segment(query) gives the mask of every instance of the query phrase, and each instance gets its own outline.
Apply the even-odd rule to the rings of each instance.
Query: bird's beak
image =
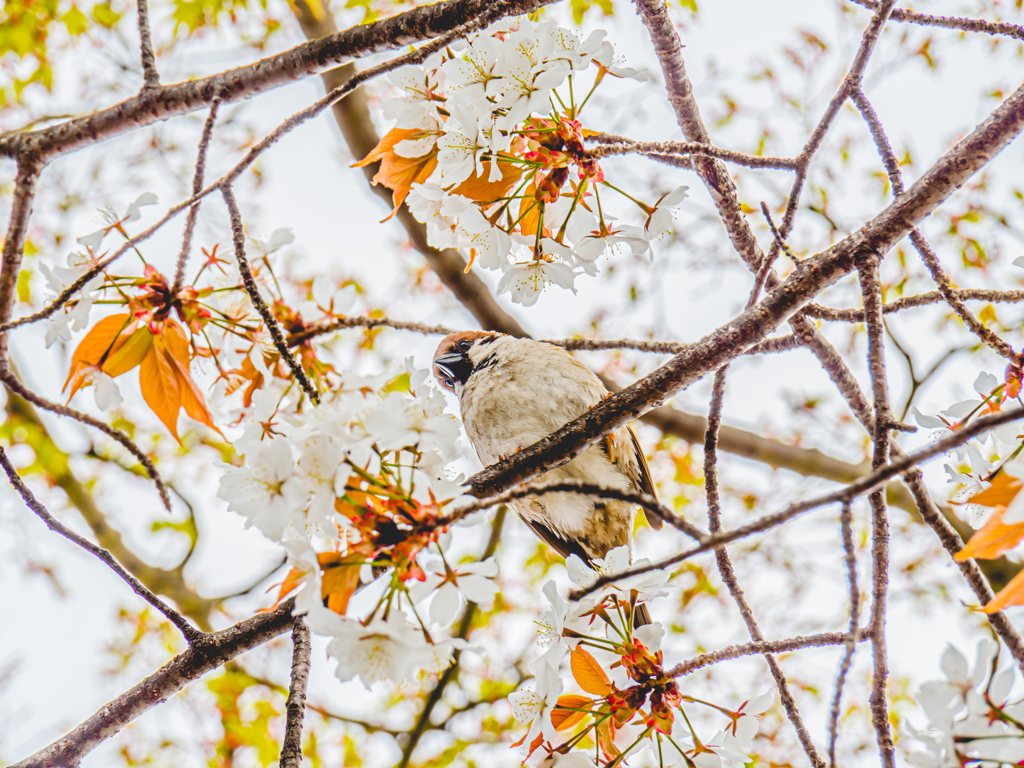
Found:
[[[447,366],[435,361],[436,367],[445,375],[450,378],[454,378],[454,372]]]
[[[450,377],[454,377],[454,372],[451,366],[463,360],[464,356],[460,353],[449,353],[439,357],[434,360],[435,365],[436,365]]]

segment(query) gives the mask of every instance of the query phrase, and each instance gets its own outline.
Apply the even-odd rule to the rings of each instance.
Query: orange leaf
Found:
[[[490,175],[491,161],[483,161],[483,175],[475,173],[456,187],[451,191],[486,205],[495,202],[506,195],[523,175],[522,167],[506,161],[499,159],[498,166],[501,173],[501,178],[495,182],[488,181]]]
[[[401,129],[395,128],[388,132],[363,160],[354,163],[352,167],[363,167],[380,159],[380,168],[371,181],[375,184],[381,184],[392,190],[395,207],[385,221],[395,214],[410,191],[413,184],[425,182],[433,172],[437,164],[437,150],[436,146],[424,156],[413,158],[403,157],[395,152],[394,148],[397,143],[410,138],[420,138],[424,131],[417,129]]]
[[[343,615],[347,608],[348,603],[358,584],[361,566],[367,559],[365,553],[353,551],[346,555],[334,552],[320,553],[316,556],[323,570],[322,589],[322,597],[327,607],[337,613]]]
[[[141,364],[152,346],[154,336],[146,325],[134,331],[131,335],[117,344],[116,348],[107,358],[103,365],[102,370],[112,377],[117,377]]]
[[[1000,472],[992,482],[990,487],[970,497],[967,503],[977,504],[982,506],[993,507],[1001,506],[1005,507],[1009,505],[1024,484],[1020,479],[1010,476],[1005,472]]]
[[[174,359],[167,347],[166,340],[161,336],[156,336],[149,352],[140,365],[140,384],[144,399],[154,413],[168,429],[177,441],[181,442],[177,432],[177,419],[182,403],[181,388]]]
[[[1006,508],[999,508],[985,525],[973,535],[962,550],[955,555],[954,560],[961,562],[971,557],[986,559],[995,559],[1018,544],[1024,536],[1024,523],[1006,525],[1001,522]]]
[[[298,568],[292,567],[281,584],[278,596],[273,607],[276,607],[284,598],[298,587],[302,580],[304,572]]]
[[[518,214],[518,220],[521,233],[528,237],[534,237],[537,233],[538,226],[540,222],[541,205],[534,197],[537,187],[535,176],[523,193],[523,197],[520,202]]]
[[[1024,570],[1009,582],[996,596],[996,597],[983,607],[984,613],[991,614],[1000,611],[1007,607],[1014,606],[1024,605]]]
[[[606,696],[612,689],[610,680],[595,658],[579,644],[571,653],[570,659],[572,673],[577,682],[584,691],[599,696]]]
[[[552,710],[550,716],[551,721],[556,731],[566,730],[579,722],[590,713],[586,711],[575,711],[588,708],[593,702],[589,697],[573,694],[560,696],[556,705]]]
[[[116,343],[122,330],[126,328],[131,318],[128,313],[106,317],[98,322],[81,341],[73,354],[68,377],[62,389],[66,390],[69,384],[73,385],[69,394],[69,400],[84,383],[84,374],[89,368],[98,366],[103,356],[116,347]]]
[[[192,379],[190,373],[189,343],[182,328],[172,321],[165,325],[164,337],[171,353],[170,358],[177,374],[182,405],[189,417],[206,425],[221,434],[219,429],[214,425],[211,414],[205,405],[205,401],[201,392]]]

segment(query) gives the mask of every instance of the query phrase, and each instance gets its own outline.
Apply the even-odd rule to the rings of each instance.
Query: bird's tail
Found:
[[[642,603],[638,603],[635,607],[633,618],[633,622],[634,628],[636,628],[653,623],[651,616],[646,605]]]

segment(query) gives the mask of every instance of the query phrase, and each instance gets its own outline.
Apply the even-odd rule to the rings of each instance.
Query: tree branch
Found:
[[[137,22],[140,38],[140,59],[143,72],[144,85],[142,90],[146,91],[159,87],[159,76],[155,62],[155,57],[151,38],[147,0],[137,0]]]
[[[319,393],[307,376],[301,365],[290,351],[280,325],[260,293],[245,253],[245,245],[244,230],[239,209],[231,187],[225,185],[221,190],[224,201],[229,212],[235,256],[245,289],[253,305],[264,321],[265,326],[272,337],[276,349],[306,394],[315,405],[319,403]]]
[[[625,139],[616,143],[606,143],[589,151],[589,156],[598,159],[609,156],[635,153],[639,154],[660,156],[667,155],[711,157],[752,168],[766,168],[788,170],[794,170],[799,166],[796,159],[750,155],[699,142],[643,142]],[[600,137],[588,137],[588,139],[600,141]]]
[[[286,731],[281,751],[279,768],[300,768],[302,762],[301,741],[306,700],[306,690],[310,667],[311,642],[309,629],[306,625],[302,616],[294,616],[292,633],[293,651],[291,679],[286,707]]]
[[[155,567],[141,560],[125,543],[120,533],[109,524],[104,513],[97,506],[92,495],[75,476],[68,465],[68,456],[54,442],[43,421],[32,405],[18,395],[13,393],[8,396],[6,407],[8,420],[15,420],[25,427],[27,433],[26,442],[37,452],[46,451],[56,459],[47,466],[49,479],[61,489],[89,527],[99,545],[110,552],[131,573],[154,592],[171,598],[182,613],[190,618],[205,632],[211,631],[209,617],[216,601],[201,597],[188,587],[183,576],[184,562],[171,569]]]
[[[220,103],[217,99],[212,102],[199,142],[191,195],[195,198],[202,192],[205,173],[207,155]],[[183,234],[182,245],[176,265],[176,270],[171,295],[176,296],[181,289],[184,281],[185,268],[191,252],[192,240],[201,202],[197,201],[189,209]]]
[[[1024,291],[1017,290],[1007,291],[972,289],[952,289],[952,293],[961,301],[975,300],[996,303],[1017,303],[1024,302]],[[815,304],[807,307],[802,311],[805,316],[833,322],[863,323],[865,318],[861,309],[834,309]],[[883,306],[883,314],[893,314],[907,309],[947,302],[946,296],[937,290],[912,296],[904,297]]]
[[[0,446],[0,463],[12,486],[20,494],[26,505],[32,511],[52,530],[92,554],[103,562],[130,586],[132,590],[158,610],[173,624],[177,627],[191,646],[202,638],[205,634],[191,626],[183,616],[165,603],[130,573],[106,550],[94,544],[65,526],[48,512],[25,484],[9,460],[4,450]]]
[[[845,643],[846,649],[837,674],[829,721],[829,764],[834,768],[836,763],[835,756],[842,696],[844,686],[860,636],[859,626],[860,608],[860,593],[857,578],[856,553],[853,538],[853,527],[852,504],[848,502],[843,504],[840,519],[842,536],[849,589],[850,611],[850,618]]]
[[[322,71],[326,67],[345,60],[396,49],[438,36],[488,11],[499,10],[500,17],[530,13],[557,0],[503,0],[500,5],[484,0],[451,0],[447,2],[416,8],[370,24],[359,25],[321,40],[297,46],[289,51],[219,74],[182,83],[154,88],[99,112],[39,130],[0,136],[0,156],[23,157],[45,160],[175,116],[208,108],[217,97],[225,104],[242,100]]]
[[[699,669],[722,661],[739,658],[745,656],[787,652],[804,648],[840,645],[847,641],[847,634],[833,632],[808,636],[789,638],[781,640],[761,641],[738,645],[729,646],[710,653],[702,654],[669,670],[666,674],[672,677],[678,677],[690,674]]]
[[[1008,36],[1024,41],[1024,27],[1004,22],[991,22],[983,20],[963,17],[951,17],[930,15],[904,9],[893,9],[891,15],[892,21],[907,22],[927,26],[932,26],[991,35]],[[877,9],[878,4],[877,0],[849,0],[858,5],[873,10]]]
[[[1000,425],[1024,418],[1024,407],[983,417],[942,439],[912,454],[899,456],[889,464],[837,491],[800,502],[794,502],[781,511],[765,516],[749,524],[707,538],[697,546],[647,566],[635,567],[613,576],[602,576],[590,587],[570,593],[572,599],[577,600],[617,580],[630,576],[662,569],[697,555],[756,533],[763,532],[779,526],[807,512],[830,504],[849,502],[861,495],[871,492],[891,478],[904,473],[921,463],[954,448],[983,433]]]
[[[289,598],[273,610],[247,619],[227,629],[205,635],[202,640],[132,688],[101,708],[87,720],[50,745],[9,768],[72,768],[78,765],[82,758],[133,720],[203,675],[241,654],[267,642],[288,630],[293,624],[294,598]]]
[[[886,693],[888,667],[885,628],[889,574],[889,524],[884,492],[879,489],[869,495],[872,512],[872,603],[869,627],[873,651],[873,668],[872,685],[869,701],[873,725],[883,764],[887,768],[895,767],[894,747],[889,720]],[[878,272],[879,260],[878,255],[867,253],[861,257],[858,267],[862,298],[868,331],[868,361],[874,401],[873,469],[878,470],[888,463],[890,452],[890,430],[894,423],[889,403],[889,394],[884,355],[884,331],[882,321],[882,292]]]

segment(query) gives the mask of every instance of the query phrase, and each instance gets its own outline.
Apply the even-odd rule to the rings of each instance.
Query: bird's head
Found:
[[[463,331],[448,335],[442,340],[435,354],[433,362],[433,373],[442,387],[460,396],[469,378],[491,355],[490,345],[505,335],[500,333],[483,331]]]

